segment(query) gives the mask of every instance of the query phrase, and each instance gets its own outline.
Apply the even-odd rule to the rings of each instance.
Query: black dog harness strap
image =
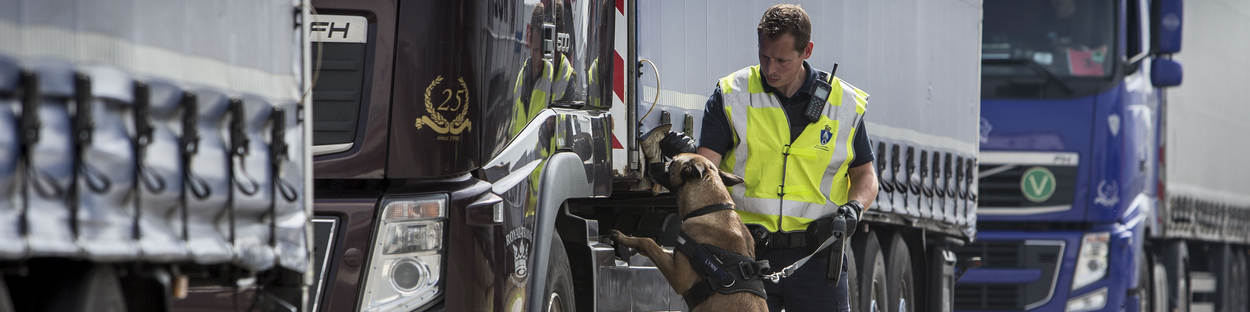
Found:
[[[741,292],[747,292],[766,299],[763,281],[764,272],[770,269],[766,260],[757,261],[749,257],[711,245],[699,243],[690,238],[685,232],[681,232],[677,240],[676,249],[686,256],[694,269],[702,279],[682,295],[689,308],[694,308],[710,297],[713,293],[730,294]],[[706,209],[717,205],[712,205],[695,211],[709,210],[701,214],[723,210],[725,208]]]
[[[683,221],[696,217],[720,211],[727,210],[733,210],[735,206],[731,203],[722,203],[720,204],[714,204],[702,207],[691,212],[684,216],[683,217]]]

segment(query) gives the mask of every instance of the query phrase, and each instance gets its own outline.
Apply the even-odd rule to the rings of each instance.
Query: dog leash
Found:
[[[809,261],[815,255],[831,245],[835,242],[844,238],[845,234],[836,231],[815,250],[810,254],[800,259],[776,272],[768,274],[762,276],[763,279],[775,283],[779,283],[781,279],[786,278],[790,276]]]

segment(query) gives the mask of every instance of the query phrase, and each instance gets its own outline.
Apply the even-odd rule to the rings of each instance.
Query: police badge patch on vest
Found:
[[[829,125],[825,125],[825,129],[820,130],[820,145],[814,147],[819,150],[824,151],[829,151],[829,141],[834,141],[834,131],[833,127],[829,127]]]

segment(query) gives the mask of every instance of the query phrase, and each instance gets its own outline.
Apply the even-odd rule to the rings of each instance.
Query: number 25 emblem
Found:
[[[427,86],[424,99],[426,114],[417,118],[414,125],[418,131],[427,126],[439,134],[457,135],[471,128],[471,122],[467,119],[469,103],[468,89],[463,77],[458,78],[459,89],[444,88],[438,93],[442,95],[442,99],[436,107],[431,98],[436,87],[444,80],[440,74]],[[453,119],[449,121],[443,112],[458,112]]]

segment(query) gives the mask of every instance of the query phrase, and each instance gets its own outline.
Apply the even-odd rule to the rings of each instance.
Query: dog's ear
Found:
[[[683,181],[689,181],[702,179],[705,173],[705,168],[699,164],[695,162],[682,162],[681,174]]]
[[[723,171],[719,171],[719,173],[723,183],[726,187],[730,187],[734,185],[740,184],[744,182],[743,178],[730,173]]]

